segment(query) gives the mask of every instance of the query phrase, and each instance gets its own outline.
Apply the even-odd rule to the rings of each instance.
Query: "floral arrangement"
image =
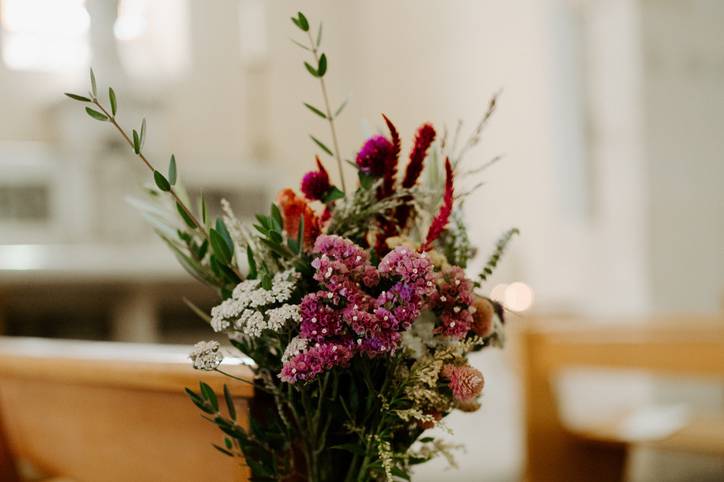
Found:
[[[268,214],[257,215],[255,224],[241,223],[227,202],[222,202],[223,215],[212,222],[203,197],[194,209],[178,178],[175,158],[172,154],[166,174],[156,169],[143,152],[147,122],[129,133],[117,122],[117,94],[109,87],[107,103],[100,100],[93,70],[89,95],[65,94],[88,105],[85,110],[93,119],[110,123],[151,171],[156,185],[147,190],[155,202],[143,205],[144,214],[184,267],[198,280],[217,289],[222,301],[208,314],[188,303],[216,332],[225,334],[232,345],[253,360],[254,380],[234,380],[255,385],[249,428],[239,424],[229,386],[225,387],[222,403],[210,387],[202,383],[199,391],[187,390],[191,399],[224,434],[224,443],[215,447],[226,455],[244,459],[255,480],[364,481],[376,480],[410,480],[412,467],[441,454],[449,459],[453,444],[424,434],[427,429],[444,424],[443,418],[454,410],[476,411],[484,385],[483,375],[468,363],[468,353],[503,344],[504,311],[501,305],[475,292],[492,272],[516,229],[505,232],[478,276],[469,278],[464,271],[476,251],[469,241],[462,218],[462,205],[469,192],[457,192],[456,177],[478,173],[498,159],[463,171],[463,156],[480,141],[481,132],[497,106],[495,96],[469,139],[458,149],[459,125],[452,142],[427,122],[418,129],[403,171],[400,134],[387,116],[382,116],[388,132],[368,138],[351,163],[357,172],[357,186],[351,190],[345,183],[334,121],[345,106],[332,110],[325,84],[328,60],[320,50],[322,27],[313,37],[307,18],[301,12],[291,19],[308,42],[297,44],[312,55],[305,69],[320,82],[325,108],[304,104],[311,112],[329,124],[333,148],[312,136],[317,147],[338,164],[340,185],[336,186],[320,157],[301,181],[300,194],[289,188],[282,191]],[[219,371],[224,354],[218,341],[207,341],[196,344],[191,355],[194,368]]]

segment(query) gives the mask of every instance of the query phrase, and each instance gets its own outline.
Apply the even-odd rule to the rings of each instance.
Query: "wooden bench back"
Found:
[[[599,437],[594,433],[572,434],[561,421],[553,380],[566,368],[575,367],[638,370],[656,374],[724,379],[724,319],[688,316],[667,319],[603,322],[532,320],[519,328],[519,334],[525,403],[527,468],[527,480],[531,482],[554,480],[598,480],[613,481],[622,479],[628,441],[623,438]]]
[[[244,480],[246,471],[238,462],[217,452],[210,444],[223,442],[222,434],[214,425],[200,417],[200,413],[183,391],[184,387],[198,387],[198,380],[206,381],[218,393],[222,393],[224,383],[230,384],[239,406],[238,412],[246,417],[248,399],[253,395],[250,385],[232,381],[218,374],[194,371],[186,357],[188,348],[89,342],[77,342],[0,338],[0,415],[6,447],[4,456],[29,462],[48,476],[63,477],[80,482],[168,482],[231,481]],[[250,378],[250,370],[240,366],[234,374]],[[13,480],[8,469],[3,480]]]

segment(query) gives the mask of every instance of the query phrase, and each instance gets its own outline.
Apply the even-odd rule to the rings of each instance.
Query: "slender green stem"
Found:
[[[178,206],[180,206],[189,218],[202,234],[210,243],[210,237],[204,226],[180,198],[172,186],[168,192],[174,199]],[[92,97],[92,101],[108,118],[111,123],[118,131],[130,147],[134,147],[133,142],[128,135],[116,120],[114,115],[105,109],[96,97]],[[138,152],[137,155],[153,174],[156,170],[142,152]],[[230,267],[240,279],[244,278],[237,266],[230,264]]]
[[[338,169],[343,193],[347,194],[342,161],[334,120],[334,116],[329,99],[324,77],[319,77],[319,78],[325,106],[325,114],[329,123],[333,144],[334,152],[334,156],[337,162]],[[310,44],[310,48],[314,56],[317,65],[319,65],[319,55],[317,46],[312,36],[310,31],[307,32]]]

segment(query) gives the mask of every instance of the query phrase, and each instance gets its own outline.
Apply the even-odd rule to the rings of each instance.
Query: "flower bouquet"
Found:
[[[284,188],[268,214],[258,214],[253,224],[240,223],[228,202],[222,202],[223,216],[211,221],[203,198],[192,204],[180,183],[174,155],[163,174],[144,155],[145,119],[139,129],[128,132],[117,123],[118,104],[114,89],[108,88],[108,101],[101,100],[93,71],[89,95],[66,94],[73,99],[87,104],[86,111],[94,120],[110,123],[152,173],[155,185],[148,190],[153,201],[144,213],[187,271],[219,292],[220,302],[209,314],[190,304],[215,332],[226,334],[231,345],[253,360],[253,380],[230,380],[221,401],[208,385],[187,392],[194,404],[224,433],[223,444],[214,446],[222,453],[246,461],[254,480],[333,481],[410,480],[412,467],[441,454],[450,460],[452,444],[423,432],[442,423],[452,410],[477,411],[484,382],[483,375],[468,363],[468,353],[503,344],[503,306],[474,292],[491,274],[516,229],[504,233],[479,275],[469,279],[464,270],[476,251],[470,244],[462,218],[462,204],[469,192],[456,192],[456,174],[480,172],[492,162],[463,170],[463,157],[477,142],[497,103],[494,96],[480,123],[461,147],[425,123],[418,130],[403,170],[400,134],[385,115],[386,135],[376,135],[365,141],[352,163],[357,174],[356,187],[347,187],[334,123],[344,106],[332,109],[325,84],[328,61],[320,49],[321,29],[313,35],[307,18],[300,12],[292,20],[307,42],[297,44],[311,55],[305,69],[320,82],[324,107],[303,104],[330,127],[332,147],[312,136],[321,153],[333,159],[339,171],[339,185],[334,184],[320,156],[301,182],[301,194]],[[219,371],[223,355],[218,341],[199,342],[190,355],[195,369]],[[232,398],[233,383],[252,383],[256,389],[248,428],[239,424]]]

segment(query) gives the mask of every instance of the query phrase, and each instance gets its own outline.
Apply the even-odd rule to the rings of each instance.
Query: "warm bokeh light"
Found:
[[[533,291],[529,286],[522,282],[514,282],[506,287],[504,293],[504,303],[505,307],[513,311],[520,312],[526,311],[531,308],[534,300],[534,295]]]

